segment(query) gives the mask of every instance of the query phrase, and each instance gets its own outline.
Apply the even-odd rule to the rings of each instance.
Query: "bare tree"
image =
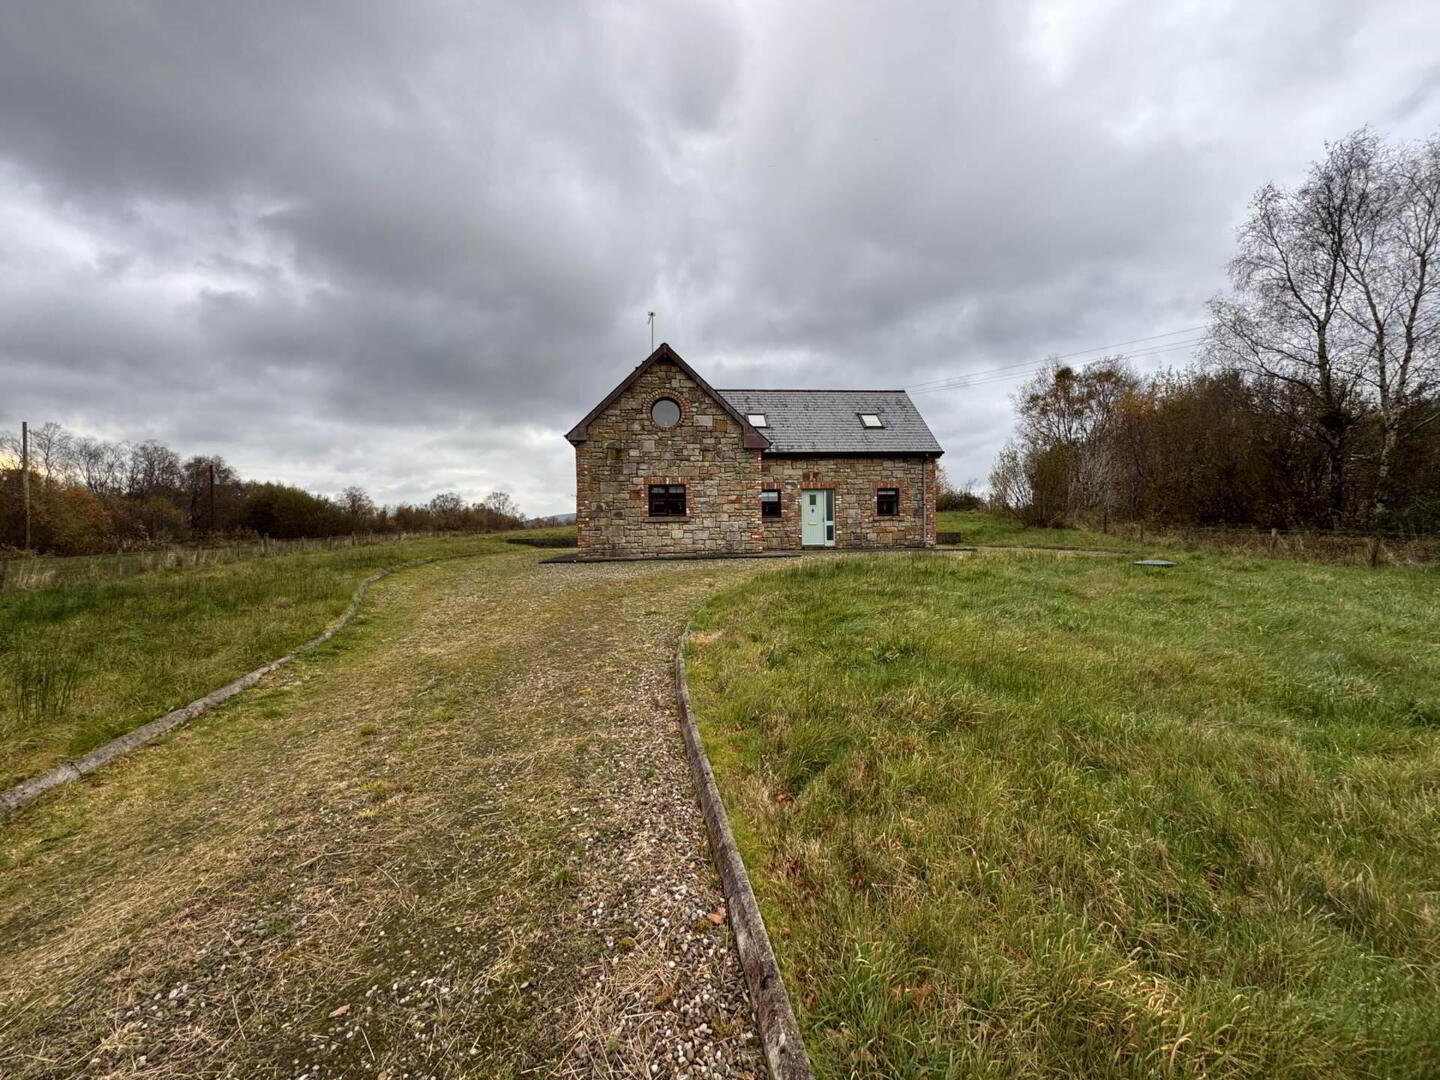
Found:
[[[72,454],[76,471],[80,480],[92,494],[104,496],[118,494],[123,490],[129,451],[123,443],[116,443],[89,437],[79,437],[73,441]]]
[[[438,515],[451,515],[456,514],[463,510],[465,506],[464,500],[455,492],[445,492],[435,495],[429,502],[428,509]]]
[[[1120,376],[1094,384],[1089,373],[1051,366],[1018,394],[1019,436],[1000,454],[992,480],[993,503],[1031,523],[1052,525],[1075,510],[1100,508],[1137,518],[1201,524],[1245,523],[1281,527],[1369,523],[1380,533],[1440,526],[1440,140],[1392,146],[1365,129],[1331,145],[1298,186],[1265,186],[1252,202],[1231,267],[1232,294],[1213,302],[1208,353],[1213,369],[1156,376],[1129,387]]]
[[[372,522],[376,515],[376,507],[369,495],[361,487],[352,485],[344,490],[339,497],[338,502],[351,523],[352,531],[358,531]]]
[[[1214,359],[1265,380],[1284,384],[1297,393],[1276,398],[1288,407],[1290,424],[1323,447],[1327,464],[1327,503],[1331,524],[1338,525],[1345,513],[1347,472],[1355,431],[1365,409],[1359,393],[1357,342],[1344,310],[1350,278],[1346,271],[1346,245],[1363,177],[1345,166],[1339,145],[1330,147],[1326,160],[1314,166],[1305,182],[1292,191],[1268,184],[1257,194],[1239,236],[1240,252],[1230,266],[1235,298],[1211,302],[1210,352]]]
[[[495,490],[488,494],[481,502],[481,507],[501,516],[518,519],[520,515],[519,507],[511,495],[503,490]]]
[[[127,468],[126,493],[133,497],[151,497],[161,495],[177,496],[184,488],[184,476],[179,457],[174,451],[155,440],[147,440],[131,447]]]
[[[1039,517],[1052,523],[1080,512],[1107,512],[1121,500],[1121,455],[1112,431],[1120,404],[1140,391],[1140,382],[1119,357],[1108,357],[1079,369],[1053,362],[1022,386],[1014,401],[1020,417],[1019,437],[1031,495]]]
[[[427,507],[432,516],[431,526],[436,528],[457,529],[462,527],[466,506],[464,499],[456,492],[442,492],[432,498]]]
[[[29,434],[30,460],[32,471],[52,482],[60,482],[69,478],[73,471],[72,436],[60,425],[52,421],[45,423],[38,428],[31,428]]]
[[[1328,523],[1339,526],[1347,513],[1351,463],[1374,464],[1367,515],[1381,529],[1392,515],[1396,461],[1440,415],[1440,288],[1440,143],[1392,147],[1364,128],[1328,147],[1303,184],[1289,192],[1271,185],[1259,192],[1241,234],[1241,252],[1231,267],[1236,297],[1212,303],[1211,356],[1274,385],[1254,398],[1324,449],[1327,466]]]
[[[231,500],[229,495],[239,486],[239,475],[220,455],[196,455],[185,462],[182,471],[188,495],[189,528],[197,533],[204,529],[213,532],[218,528],[222,503],[227,508]]]
[[[979,509],[983,505],[983,501],[974,491],[979,482],[974,478],[969,478],[959,485],[952,482],[943,467],[938,467],[937,471],[936,486],[936,506],[938,511],[971,511]]]
[[[1078,369],[1051,361],[1046,368],[1023,384],[1015,399],[1020,416],[1021,433],[1034,444],[1077,446],[1094,440],[1109,421],[1119,401],[1136,390],[1138,381],[1119,356],[1109,356]]]
[[[1331,149],[1331,168],[1354,175],[1355,200],[1349,217],[1341,256],[1350,287],[1343,307],[1363,345],[1357,374],[1367,397],[1372,400],[1378,435],[1371,514],[1377,528],[1386,526],[1394,503],[1393,478],[1397,456],[1440,416],[1440,266],[1440,142],[1391,149],[1363,130]]]
[[[990,510],[1009,515],[1023,521],[1033,504],[1033,493],[1027,473],[1024,453],[1021,447],[1013,440],[1004,446],[998,454],[990,475]]]

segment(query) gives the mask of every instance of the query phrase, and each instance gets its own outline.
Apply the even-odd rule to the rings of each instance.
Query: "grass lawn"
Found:
[[[958,534],[957,544],[964,546],[985,546],[1078,547],[1124,549],[1132,546],[1119,536],[1082,529],[1026,527],[1012,519],[979,511],[947,511],[936,514],[937,533]]]
[[[1346,569],[1191,553],[1172,570],[1144,570],[1122,558],[989,551],[978,555],[824,559],[765,575],[711,599],[694,620],[687,656],[698,716],[820,1077],[1433,1077],[1440,1073],[1440,578],[1435,571]]]
[[[703,596],[765,568],[765,560],[544,567],[545,551],[506,544],[508,553],[421,566],[381,581],[346,631],[227,704],[78,782],[53,791],[0,822],[0,1076],[8,1080],[191,1080],[195,1078],[455,1080],[699,1075],[677,1055],[683,1042],[714,1078],[762,1074],[728,926],[703,918],[721,903],[674,718],[673,641]]]
[[[344,609],[359,580],[379,570],[420,559],[518,550],[499,534],[395,542],[313,554],[288,555],[44,589],[0,592],[0,788],[99,745],[164,712],[195,699],[311,638]],[[536,530],[523,536],[564,535],[567,530]]]

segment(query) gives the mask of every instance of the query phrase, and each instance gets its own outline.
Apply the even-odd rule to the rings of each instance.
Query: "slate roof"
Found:
[[[741,414],[764,413],[768,426],[758,429],[771,441],[767,453],[918,453],[940,455],[943,451],[905,390],[802,390],[722,389],[714,391]],[[859,413],[876,413],[884,426],[878,429],[863,428]]]

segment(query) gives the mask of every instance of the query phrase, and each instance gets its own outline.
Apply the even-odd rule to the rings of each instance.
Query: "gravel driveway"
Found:
[[[543,566],[528,552],[416,569],[377,586],[365,615],[328,649],[174,737],[46,800],[0,828],[0,1074],[10,1076],[491,1077],[495,1076],[758,1077],[764,1073],[676,722],[671,667],[674,643],[689,611],[707,592],[764,569],[763,561]]]

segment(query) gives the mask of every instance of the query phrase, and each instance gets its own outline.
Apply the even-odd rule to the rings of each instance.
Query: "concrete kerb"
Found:
[[[475,556],[468,553],[413,561],[370,575],[359,583],[345,611],[316,636],[289,653],[242,676],[210,694],[149,722],[90,751],[78,758],[63,763],[0,792],[0,818],[27,804],[45,792],[88,775],[126,752],[145,744],[199,716],[253,685],[264,677],[332,638],[353,617],[370,585],[394,573],[433,563]]]
[[[542,560],[542,564],[582,564],[679,561],[702,561],[748,559],[798,558],[803,553],[796,551],[767,551],[744,553],[734,552],[690,553],[620,556],[585,556],[577,554],[562,555]]]
[[[745,559],[797,559],[815,556],[864,556],[972,553],[979,550],[975,547],[937,546],[924,547],[845,548],[837,547],[811,547],[743,553],[727,552],[666,554],[619,556],[586,556],[575,554],[557,556],[541,560],[544,565],[562,565],[634,562],[707,561]]]
[[[776,962],[771,942],[730,827],[720,794],[693,715],[683,654],[689,633],[688,623],[676,647],[675,668],[680,722],[713,857],[720,879],[735,943],[754,1010],[758,1035],[773,1080],[813,1080],[813,1074],[788,994]]]

